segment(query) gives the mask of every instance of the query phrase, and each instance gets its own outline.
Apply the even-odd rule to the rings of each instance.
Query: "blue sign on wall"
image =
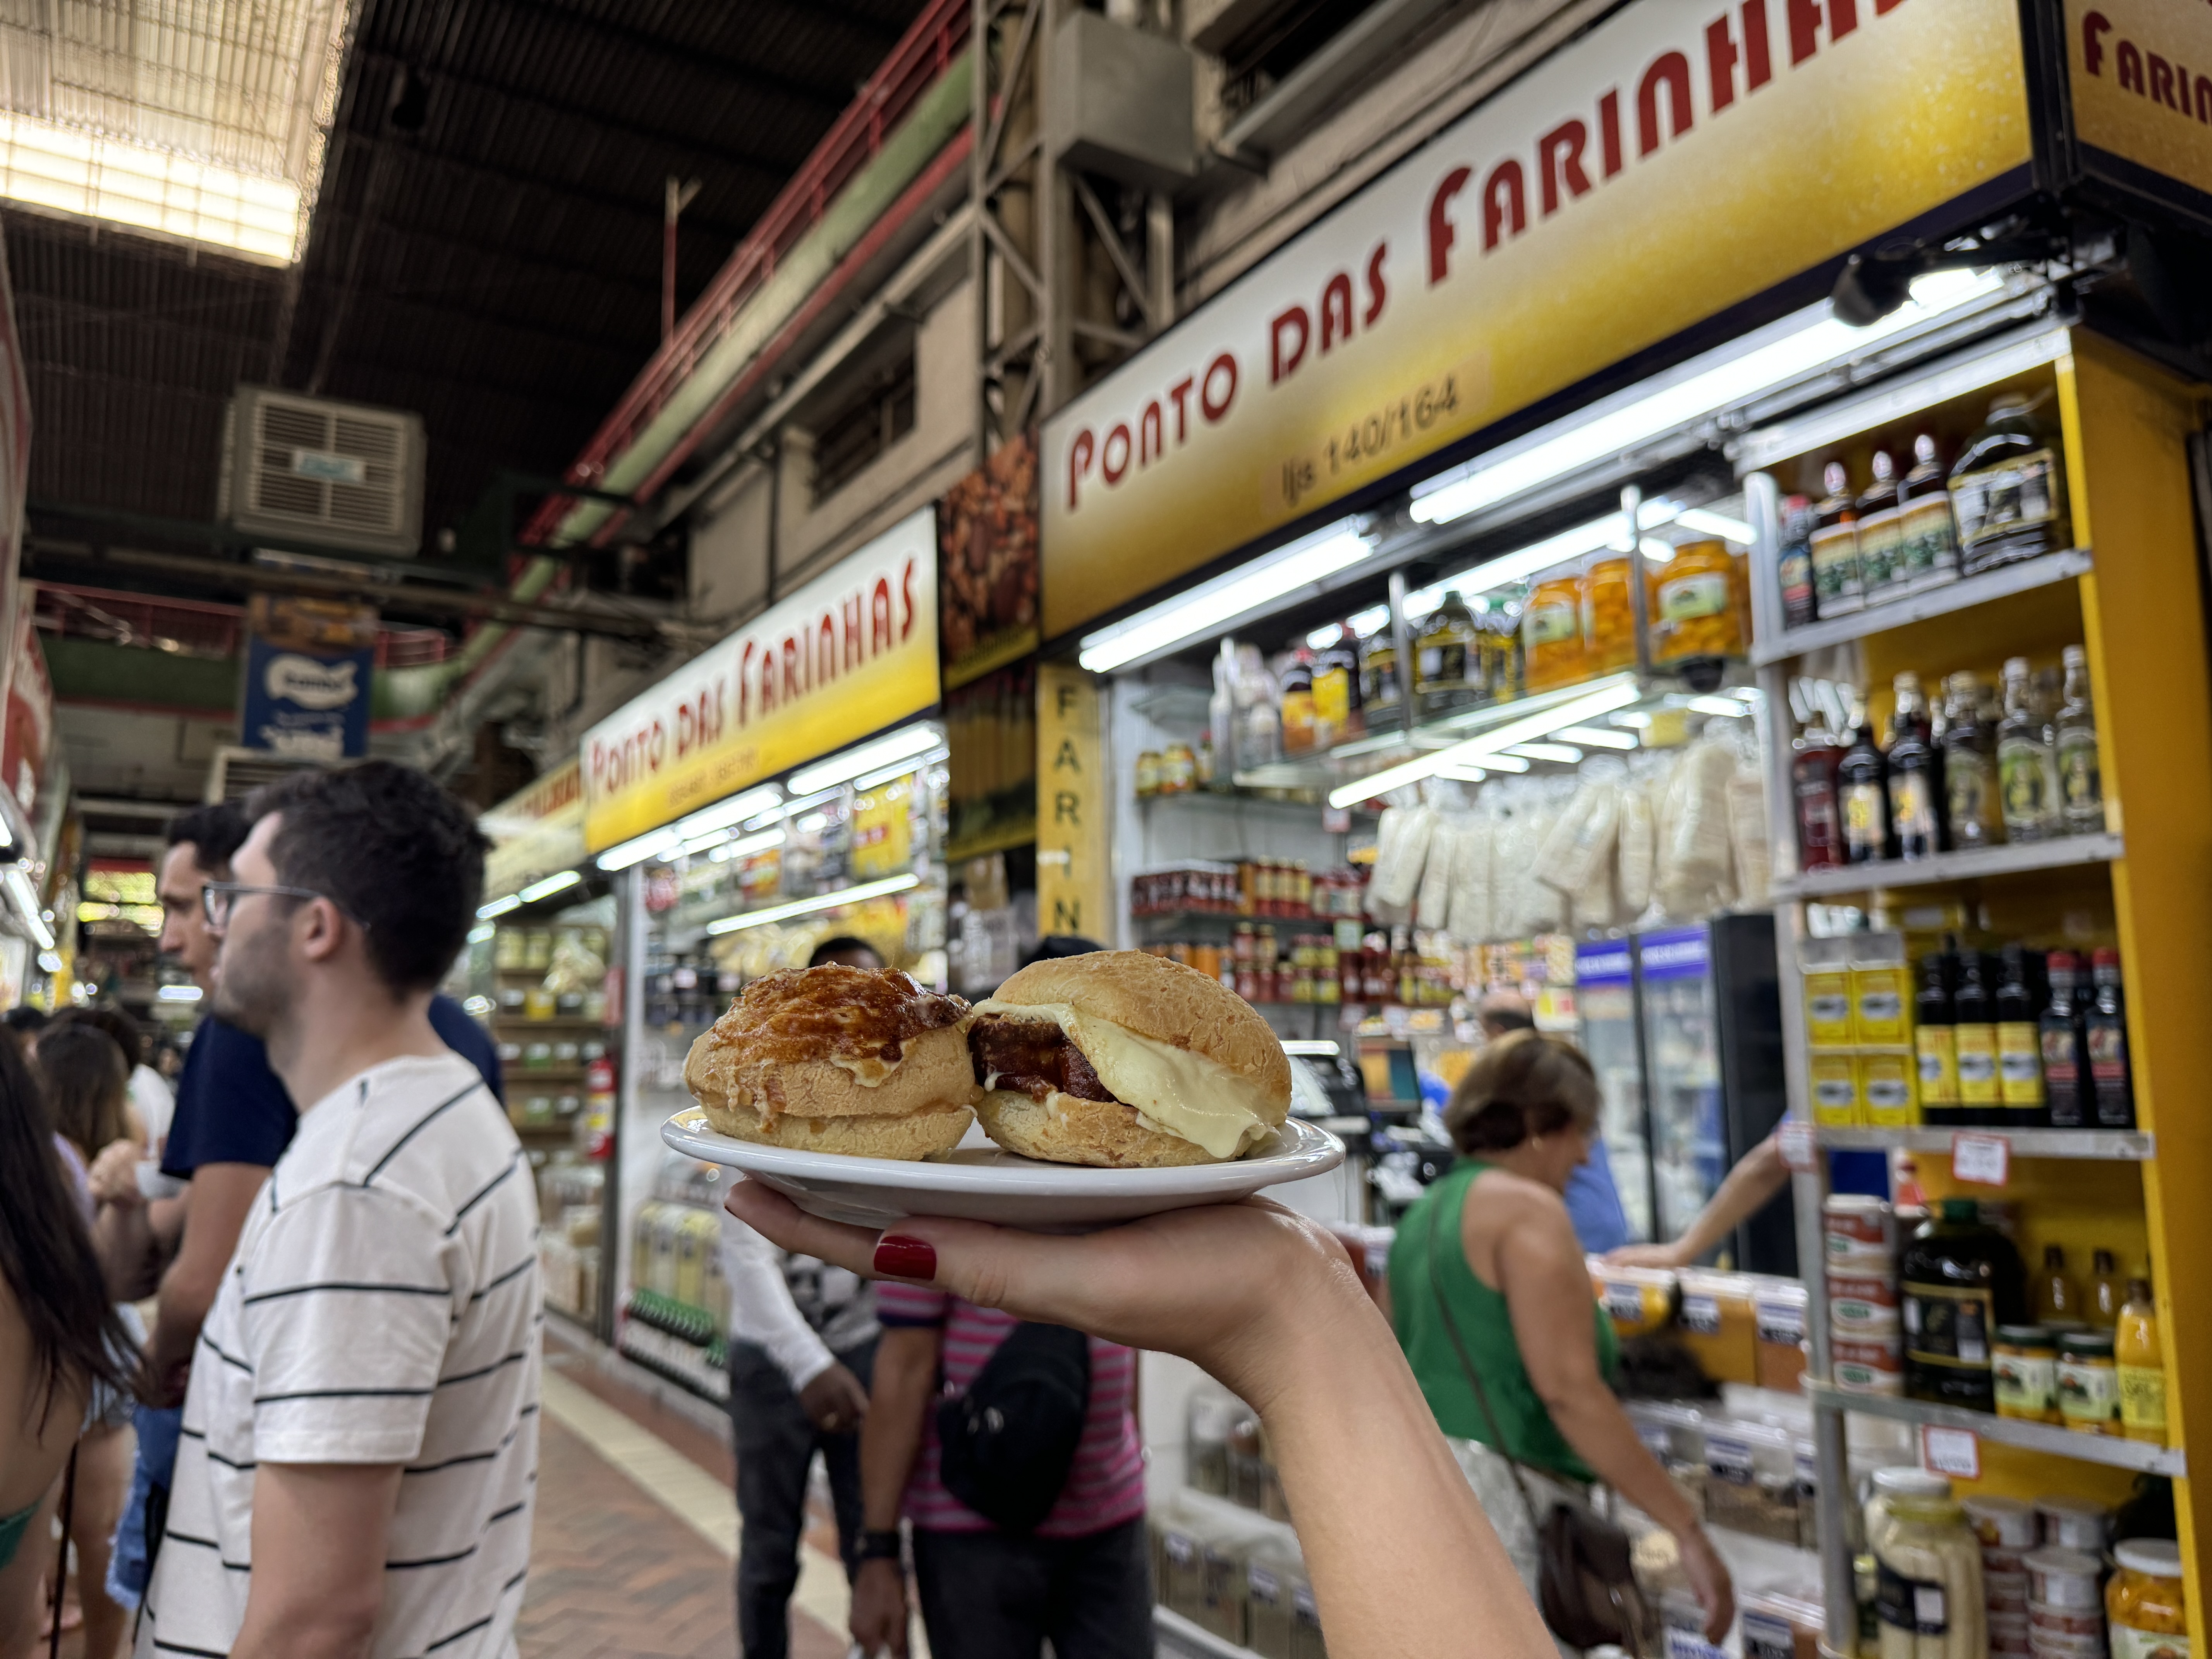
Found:
[[[374,647],[340,653],[307,651],[255,634],[249,636],[240,739],[245,746],[330,763],[367,754]]]

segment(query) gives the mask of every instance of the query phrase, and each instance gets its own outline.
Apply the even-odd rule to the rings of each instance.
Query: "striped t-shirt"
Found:
[[[1090,1406],[1066,1486],[1036,1534],[1047,1539],[1085,1537],[1139,1516],[1146,1509],[1141,1444],[1133,1415],[1136,1352],[1128,1347],[1091,1337]],[[886,1282],[878,1285],[877,1316],[884,1328],[940,1328],[943,1333],[939,1376],[943,1397],[963,1393],[1018,1322],[1012,1314],[977,1306],[947,1292]],[[994,1531],[993,1523],[955,1498],[943,1485],[934,1408],[925,1414],[923,1444],[905,1492],[904,1512],[917,1528],[952,1532]]]
[[[307,1112],[251,1212],[194,1355],[163,1542],[146,1600],[137,1654],[226,1655],[237,1639],[252,1586],[252,1515],[256,1464],[400,1464],[405,1468],[387,1536],[383,1604],[372,1655],[480,1659],[514,1655],[513,1626],[523,1595],[535,1491],[541,1330],[536,1200],[526,1163],[503,1110],[470,1063],[450,1054],[386,1060],[345,1084]]]

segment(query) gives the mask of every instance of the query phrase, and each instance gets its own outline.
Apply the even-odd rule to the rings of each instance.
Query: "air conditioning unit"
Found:
[[[413,557],[420,550],[425,442],[422,419],[410,412],[345,403],[259,386],[240,386],[227,406],[218,493],[218,518],[238,531],[363,555]]]

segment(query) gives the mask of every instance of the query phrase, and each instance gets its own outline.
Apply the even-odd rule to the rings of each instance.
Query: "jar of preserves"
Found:
[[[1735,565],[1723,541],[1712,540],[1683,543],[1657,575],[1653,613],[1653,660],[1669,663],[1690,657],[1740,655],[1743,648]]]
[[[2118,1569],[2105,1590],[2110,1654],[2118,1659],[2188,1659],[2191,1632],[2179,1544],[2170,1540],[2137,1539],[2120,1541],[2113,1550]]]
[[[1197,769],[1195,754],[1188,744],[1177,742],[1168,745],[1159,755],[1157,789],[1158,794],[1177,794],[1194,792],[1197,786]]]
[[[1574,683],[1585,673],[1580,579],[1573,568],[1562,566],[1543,574],[1532,589],[1521,623],[1525,678],[1528,690],[1535,691]]]
[[[1135,793],[1139,800],[1152,798],[1159,793],[1161,776],[1161,757],[1157,751],[1147,750],[1139,752],[1135,762]]]
[[[2060,1407],[2065,1428],[2079,1432],[2110,1436],[2120,1435],[2118,1381],[2112,1330],[2083,1330],[2064,1332],[2058,1336],[2057,1376]]]
[[[1635,556],[1614,551],[1594,555],[1586,562],[1579,583],[1585,672],[1593,676],[1616,672],[1634,665],[1637,655],[1632,586]]]
[[[2057,1389],[2057,1345],[2053,1334],[2044,1326],[2008,1324],[1997,1327],[1993,1367],[1993,1383],[1996,1413],[2001,1416],[2053,1424],[2062,1423]]]

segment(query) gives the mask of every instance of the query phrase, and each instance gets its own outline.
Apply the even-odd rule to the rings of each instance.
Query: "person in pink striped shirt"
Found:
[[[1019,1321],[933,1287],[884,1282],[878,1288],[878,1316],[884,1329],[860,1451],[866,1528],[853,1601],[853,1637],[864,1653],[907,1653],[908,1606],[897,1529],[902,1511],[911,1522],[917,1596],[933,1651],[960,1659],[1036,1659],[1048,1638],[1058,1659],[1148,1659],[1153,1650],[1141,1444],[1133,1416],[1136,1354],[1129,1346],[1089,1337],[1089,1403],[1067,1477],[1050,1510],[1030,1533],[1006,1532],[957,1499],[945,1486],[935,1407],[939,1399],[964,1394]]]

